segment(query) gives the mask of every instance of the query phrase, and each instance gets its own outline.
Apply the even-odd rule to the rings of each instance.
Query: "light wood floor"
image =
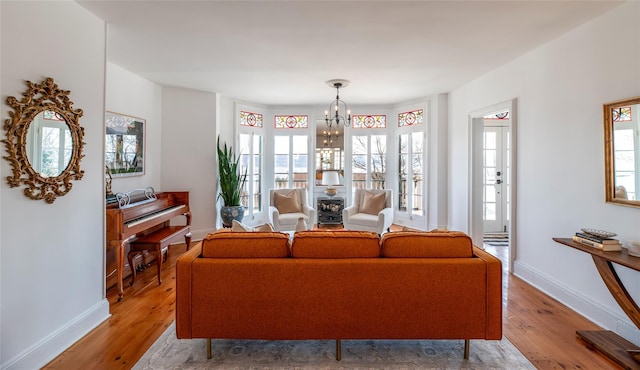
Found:
[[[136,284],[132,288],[125,281],[124,299],[118,303],[116,289],[110,289],[107,293],[112,316],[48,364],[44,369],[130,369],[174,320],[175,312],[175,262],[178,256],[185,251],[185,245],[170,246],[169,259],[163,266],[161,286],[157,285],[155,265],[138,274]],[[596,330],[600,328],[580,315],[521,280],[505,271],[503,283],[503,333],[538,369],[617,369],[616,365],[595,352],[588,349],[575,335],[575,330]],[[508,247],[492,247],[485,245],[487,251],[502,259],[506,267]]]

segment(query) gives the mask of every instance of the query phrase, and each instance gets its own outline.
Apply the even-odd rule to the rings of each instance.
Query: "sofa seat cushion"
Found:
[[[357,213],[349,217],[349,223],[367,226],[373,227],[377,227],[378,223],[378,214],[374,215],[365,213]]]
[[[325,231],[312,230],[297,232],[294,235],[293,242],[291,248],[291,257],[298,258],[338,259],[343,258],[378,258],[380,255],[379,237],[375,232],[353,231]]]
[[[305,222],[308,222],[308,217],[303,213],[297,212],[295,213],[291,213],[279,214],[279,221],[280,225],[296,225],[297,221],[301,217],[305,219]]]
[[[276,232],[252,232],[232,231],[228,229],[222,229],[210,234],[206,236],[202,242],[202,257],[209,258],[288,258],[290,246],[288,233]]]
[[[471,238],[466,234],[462,232],[433,232],[399,231],[400,232],[385,233],[381,240],[381,252],[383,257],[408,258],[469,258],[473,256],[473,244]]]

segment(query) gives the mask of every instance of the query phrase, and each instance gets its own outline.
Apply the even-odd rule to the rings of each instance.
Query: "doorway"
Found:
[[[488,233],[499,235],[508,231],[508,189],[509,191],[508,174],[509,170],[508,153],[509,147],[508,145],[509,133],[508,121],[500,121],[501,126],[493,126],[494,123],[485,117],[485,126],[483,139],[483,229],[485,236],[485,240]],[[508,116],[508,112],[500,112],[499,114]]]
[[[516,163],[515,159],[516,127],[516,99],[507,101],[469,113],[470,129],[470,142],[469,225],[469,231],[475,245],[483,245],[485,232],[499,233],[508,241],[504,247],[508,248],[509,270],[512,270],[517,248],[516,211]],[[508,121],[497,116],[504,116],[509,117]]]

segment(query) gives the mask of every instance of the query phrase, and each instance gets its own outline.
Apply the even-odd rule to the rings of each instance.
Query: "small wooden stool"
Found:
[[[184,236],[187,250],[189,249],[191,240],[190,226],[167,226],[140,237],[130,242],[130,250],[127,257],[132,273],[131,285],[135,284],[136,270],[133,266],[133,260],[134,256],[143,252],[147,251],[154,254],[156,259],[157,268],[158,284],[162,284],[161,277],[161,271],[163,260],[163,252],[167,250],[170,244],[177,241]]]

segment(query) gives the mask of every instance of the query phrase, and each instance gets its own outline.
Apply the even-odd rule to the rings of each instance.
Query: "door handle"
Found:
[[[497,181],[496,179],[496,184],[501,184],[502,182],[502,180],[498,179]]]

